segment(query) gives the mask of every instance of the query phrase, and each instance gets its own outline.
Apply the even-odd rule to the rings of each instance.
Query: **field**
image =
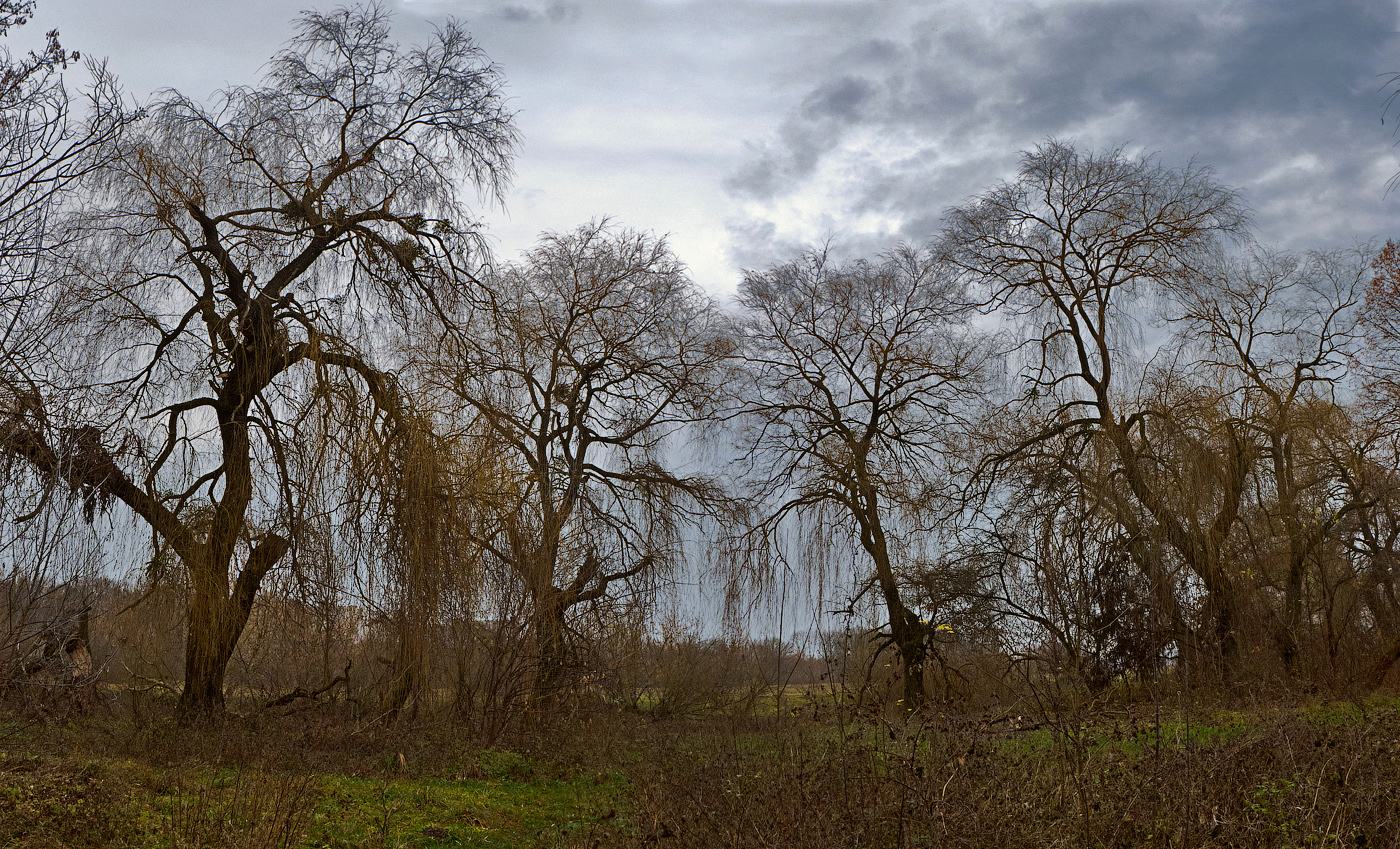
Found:
[[[257,724],[231,719],[219,732],[130,727],[113,718],[56,726],[9,725],[0,746],[0,845],[8,847],[193,847],[254,849],[359,847],[806,846],[1190,846],[1347,847],[1400,845],[1400,699],[1166,708],[1143,704],[1096,709],[1093,722],[1071,717],[944,717],[915,722],[868,717],[848,723],[807,711],[808,701],[794,696],[800,707],[778,714],[661,720],[643,714],[603,713],[559,723],[486,750],[456,741],[451,728],[441,727],[354,730],[308,718]]]
[[[317,847],[524,847],[564,845],[590,825],[613,818],[626,785],[619,773],[555,769],[510,751],[482,750],[439,759],[435,769],[416,769],[407,756],[388,751],[360,767],[282,763],[276,754],[265,751],[211,751],[200,757],[104,755],[101,738],[55,740],[47,729],[41,739],[25,733],[13,735],[0,762],[0,845],[8,847]],[[72,747],[62,754],[37,753],[52,746]],[[287,751],[289,760],[312,753]],[[221,733],[232,737],[240,732],[229,727]]]

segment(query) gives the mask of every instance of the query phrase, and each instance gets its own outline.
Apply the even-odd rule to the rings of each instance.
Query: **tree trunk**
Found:
[[[1286,676],[1290,679],[1296,678],[1297,672],[1297,664],[1303,616],[1303,599],[1305,564],[1305,556],[1296,551],[1294,542],[1290,537],[1290,550],[1289,567],[1285,590],[1285,609],[1283,626],[1279,638],[1280,657]]]
[[[1215,638],[1220,658],[1223,683],[1230,684],[1237,680],[1239,671],[1238,664],[1238,645],[1234,612],[1235,606],[1233,598],[1224,593],[1211,593],[1211,603],[1214,608],[1214,624]]]
[[[1391,600],[1392,593],[1386,592],[1387,598],[1383,601],[1376,591],[1374,585],[1364,590],[1363,597],[1377,624],[1380,633],[1393,635],[1367,673],[1367,686],[1373,690],[1382,686],[1397,663],[1400,663],[1400,620],[1400,616],[1395,615],[1396,608]]]
[[[1288,569],[1285,584],[1284,612],[1278,647],[1285,674],[1290,680],[1296,678],[1303,623],[1303,600],[1305,588],[1306,568],[1310,546],[1308,537],[1304,533],[1299,517],[1300,513],[1292,484],[1288,477],[1289,464],[1285,460],[1286,447],[1276,436],[1273,441],[1274,471],[1278,489],[1278,504],[1288,543]]]
[[[903,705],[906,710],[912,712],[921,708],[926,700],[926,693],[924,683],[924,674],[926,658],[926,649],[924,641],[920,638],[911,638],[908,634],[900,647],[901,653],[903,681]]]
[[[386,717],[392,722],[406,711],[416,717],[423,694],[428,673],[428,663],[431,647],[431,630],[437,602],[437,589],[426,573],[427,554],[418,550],[412,555],[402,579],[402,597],[395,619],[397,646],[392,668],[392,679],[385,695],[384,710]]]
[[[423,624],[413,620],[408,614],[401,614],[397,629],[399,634],[398,645],[392,669],[392,679],[385,697],[384,713],[391,722],[397,719],[407,708],[411,716],[416,715],[422,690],[427,657]]]
[[[224,681],[227,667],[243,625],[231,631],[227,616],[231,602],[206,581],[193,581],[188,607],[184,683],[177,709],[177,716],[181,724],[192,724],[220,717],[225,710]]]
[[[535,609],[532,626],[535,646],[535,674],[531,695],[531,703],[538,708],[552,705],[557,701],[563,687],[567,661],[567,651],[565,637],[565,617],[567,606],[561,590],[551,587],[536,594]]]
[[[865,514],[857,517],[861,530],[860,536],[862,544],[874,563],[878,584],[884,601],[892,640],[898,652],[901,668],[904,709],[911,712],[920,709],[925,702],[924,669],[927,655],[926,628],[903,602],[880,517],[877,496],[873,488],[866,487],[861,495]]]
[[[288,550],[289,542],[281,536],[269,534],[256,546],[230,592],[228,566],[211,564],[208,559],[191,555],[186,563],[190,580],[190,593],[187,609],[187,629],[184,684],[177,708],[177,718],[183,724],[193,724],[219,718],[225,710],[224,681],[228,664],[246,625],[263,577]]]
[[[1400,660],[1400,637],[1396,637],[1384,650],[1371,669],[1369,676],[1369,687],[1374,690],[1380,688],[1385,682],[1390,672]]]

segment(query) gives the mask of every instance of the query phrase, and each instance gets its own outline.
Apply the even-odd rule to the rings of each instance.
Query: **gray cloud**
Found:
[[[524,137],[516,183],[504,210],[487,211],[500,252],[513,255],[544,229],[564,229],[600,214],[666,233],[702,284],[721,291],[734,287],[740,267],[763,265],[832,234],[847,252],[866,252],[934,233],[943,210],[1011,173],[1018,151],[1054,135],[1097,147],[1126,144],[1178,163],[1195,156],[1247,194],[1263,238],[1300,245],[1331,244],[1393,233],[1400,193],[1384,198],[1384,181],[1400,168],[1389,127],[1380,125],[1382,72],[1400,69],[1395,0],[780,0],[397,0],[396,36],[415,42],[433,21],[459,16],[505,73]],[[334,6],[338,0],[247,0],[234,4],[212,0],[40,0],[32,34],[57,26],[70,46],[104,57],[137,97],[170,85],[197,96],[250,80],[286,36],[296,8]]]
[[[943,210],[1010,171],[1017,151],[1053,135],[1096,147],[1126,145],[1159,152],[1170,162],[1193,158],[1213,166],[1222,180],[1243,190],[1264,239],[1321,245],[1379,236],[1394,226],[1396,203],[1383,197],[1385,169],[1397,162],[1380,123],[1380,73],[1400,65],[1395,0],[1185,2],[1066,0],[987,17],[964,7],[945,7],[900,41],[863,39],[832,51],[825,74],[789,110],[776,134],[757,145],[726,183],[737,200],[780,203],[784,197],[811,190],[820,170],[840,158],[845,171],[827,191],[837,221],[873,216],[889,225],[887,237],[922,240],[936,228]],[[736,258],[761,255],[763,228],[737,218],[732,225]],[[901,140],[899,156],[852,158],[846,148],[859,136]]]
[[[810,174],[822,157],[840,143],[843,128],[865,119],[866,108],[877,96],[877,89],[870,81],[854,76],[841,76],[821,84],[804,98],[796,113],[786,120],[779,132],[779,144],[766,146],[752,145],[753,159],[725,183],[731,190],[742,196],[763,199],[771,198]]]
[[[832,119],[844,121],[856,121],[863,117],[863,106],[869,103],[875,95],[875,86],[865,79],[851,76],[842,76],[823,84],[805,98],[799,112],[806,120],[821,120]]]
[[[533,23],[543,21],[560,23],[577,20],[581,13],[581,7],[576,3],[554,0],[554,2],[533,5],[510,3],[488,12],[487,17],[497,17],[503,20],[516,23]]]

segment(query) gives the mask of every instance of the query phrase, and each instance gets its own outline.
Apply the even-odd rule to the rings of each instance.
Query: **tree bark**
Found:
[[[187,625],[184,686],[177,707],[177,719],[182,724],[193,724],[220,718],[225,710],[224,681],[230,660],[249,618],[258,589],[264,576],[279,561],[289,548],[289,541],[277,534],[269,534],[256,546],[229,592],[229,569],[202,558],[187,563],[191,584],[187,608]]]
[[[224,683],[227,667],[233,651],[233,643],[226,638],[227,627],[218,608],[224,606],[216,599],[207,598],[205,593],[193,592],[188,608],[184,683],[177,708],[177,717],[181,724],[188,725],[220,717],[225,711]]]
[[[1400,661],[1400,635],[1391,641],[1390,645],[1386,647],[1371,669],[1369,677],[1369,686],[1372,690],[1380,688],[1388,677],[1390,672]]]
[[[927,654],[926,628],[903,602],[879,512],[878,496],[873,487],[866,486],[860,496],[862,510],[857,517],[862,545],[875,565],[876,577],[884,603],[892,641],[898,653],[901,667],[903,708],[911,712],[920,709],[926,700],[924,684],[924,671]]]
[[[551,586],[536,593],[532,627],[535,646],[535,674],[531,695],[531,703],[537,708],[550,706],[556,702],[563,687],[567,658],[565,616],[567,608],[566,601],[561,591]]]
[[[385,696],[384,712],[389,721],[394,721],[408,709],[410,716],[416,715],[422,690],[427,658],[426,639],[423,632],[424,624],[421,620],[416,620],[404,613],[397,624],[398,644],[393,665],[392,680]]]

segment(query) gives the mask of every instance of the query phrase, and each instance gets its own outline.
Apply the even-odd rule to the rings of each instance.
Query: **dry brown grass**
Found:
[[[1164,847],[1347,847],[1400,846],[1400,710],[1394,703],[1369,710],[1314,708],[1253,714],[1229,713],[1189,724],[1130,717],[1115,728],[1098,721],[1013,733],[943,729],[924,724],[851,727],[846,732],[798,724],[765,733],[682,737],[665,746],[632,772],[636,809],[630,845],[668,847]]]

